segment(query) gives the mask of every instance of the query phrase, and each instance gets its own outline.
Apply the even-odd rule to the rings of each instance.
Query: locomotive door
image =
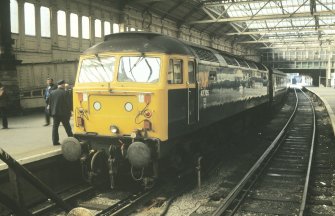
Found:
[[[197,88],[195,74],[195,63],[193,60],[188,62],[188,79],[187,83],[188,95],[188,125],[196,123],[197,119],[198,112],[197,109],[198,109],[197,104]]]

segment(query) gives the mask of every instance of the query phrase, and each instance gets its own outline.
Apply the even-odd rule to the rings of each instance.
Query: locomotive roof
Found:
[[[188,46],[179,40],[172,37],[167,36],[155,33],[139,32],[127,32],[121,33],[112,34],[105,36],[104,42],[98,44],[84,51],[84,54],[94,54],[111,51],[115,52],[124,51],[149,52],[161,52],[170,54],[193,55],[192,51],[188,48]]]
[[[148,32],[124,32],[115,34],[105,35],[104,42],[97,44],[83,52],[85,54],[96,54],[106,52],[138,52],[142,53],[149,52],[160,52],[168,54],[176,54],[197,56],[201,60],[208,62],[213,62],[225,66],[242,67],[248,69],[255,69],[253,66],[251,67],[247,64],[243,58],[218,50],[212,48],[201,46],[187,42],[184,42],[178,39],[168,36],[156,33]],[[268,70],[261,64],[254,62],[259,70],[266,71]]]

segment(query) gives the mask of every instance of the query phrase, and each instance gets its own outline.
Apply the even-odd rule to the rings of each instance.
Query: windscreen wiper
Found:
[[[145,57],[144,53],[141,53],[141,55],[133,65],[128,72],[129,73],[131,74],[134,80],[135,82],[136,80],[132,72],[133,70]]]

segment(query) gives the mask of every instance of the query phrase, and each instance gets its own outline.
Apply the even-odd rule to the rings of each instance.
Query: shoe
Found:
[[[1,129],[10,129],[8,127],[4,127]]]
[[[60,143],[55,143],[57,144],[53,144],[54,146],[61,145]]]
[[[51,124],[47,123],[42,126],[49,126]]]

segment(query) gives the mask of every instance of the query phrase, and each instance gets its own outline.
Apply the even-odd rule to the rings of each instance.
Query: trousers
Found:
[[[8,128],[8,124],[7,113],[7,108],[5,107],[0,107],[0,111],[2,119],[2,124],[3,128]]]
[[[52,135],[52,139],[53,145],[57,145],[59,142],[59,135],[58,130],[60,123],[60,121],[63,125],[68,136],[69,137],[73,137],[73,135],[71,127],[69,122],[70,118],[70,116],[53,116],[53,124]]]

